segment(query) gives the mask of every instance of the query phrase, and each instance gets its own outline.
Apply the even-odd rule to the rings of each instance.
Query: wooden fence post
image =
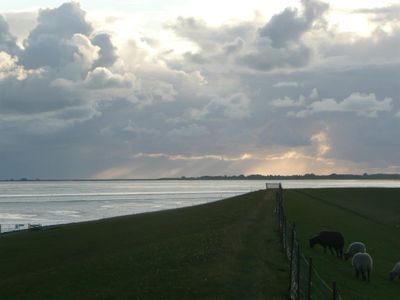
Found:
[[[289,292],[291,291],[292,285],[292,278],[293,266],[294,248],[294,239],[295,233],[294,235],[295,229],[295,223],[293,223],[292,228],[291,242],[290,253],[291,253],[290,258],[289,275]]]
[[[298,241],[297,242],[297,247],[296,251],[297,255],[297,270],[296,274],[297,290],[297,299],[300,299],[300,271],[301,273],[300,266],[300,245]]]
[[[333,300],[337,300],[337,285],[335,280],[332,285],[332,288]]]
[[[313,269],[312,263],[312,259],[313,258],[309,257],[309,266],[308,275],[309,273],[308,280],[308,289],[307,300],[311,300],[311,291],[312,275],[312,267]]]

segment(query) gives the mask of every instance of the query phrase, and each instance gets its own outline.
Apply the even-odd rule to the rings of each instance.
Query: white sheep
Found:
[[[389,274],[390,280],[394,280],[397,276],[398,277],[400,278],[400,262],[397,262],[394,266],[392,270]]]
[[[360,242],[354,242],[349,245],[348,249],[344,255],[346,261],[347,260],[352,257],[357,253],[364,253],[366,252],[366,248],[364,243]]]
[[[371,256],[367,253],[357,253],[353,256],[352,260],[352,264],[354,268],[356,277],[358,278],[361,273],[361,275],[363,280],[368,280],[368,282],[370,278],[370,274],[373,268],[373,261]]]

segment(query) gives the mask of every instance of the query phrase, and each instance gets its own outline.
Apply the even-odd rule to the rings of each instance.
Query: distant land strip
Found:
[[[12,179],[0,179],[0,182],[21,181],[124,181],[147,180],[161,181],[168,180],[317,180],[315,179],[328,180],[400,180],[400,174],[377,173],[375,174],[337,174],[335,173],[327,175],[319,175],[311,173],[300,175],[262,175],[258,174],[246,175],[220,175],[214,176],[208,175],[196,177],[188,177],[184,176],[178,177],[154,178],[148,178],[110,179],[41,179],[37,178],[33,179],[28,178]]]

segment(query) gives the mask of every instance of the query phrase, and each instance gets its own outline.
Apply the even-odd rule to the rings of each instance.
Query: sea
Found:
[[[191,206],[210,202],[266,188],[266,180],[144,180],[122,181],[113,180],[111,181],[8,181],[0,182],[0,232],[5,232],[28,229],[29,227],[53,225],[87,221],[126,215]],[[281,182],[283,188],[325,188],[348,187],[391,187],[400,188],[400,180],[284,180],[280,181],[268,181],[268,183]]]

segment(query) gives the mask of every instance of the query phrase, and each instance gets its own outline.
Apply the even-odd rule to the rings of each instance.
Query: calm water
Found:
[[[0,182],[0,222],[2,231],[26,228],[28,223],[47,225],[85,221],[123,215],[168,209],[199,204],[214,201],[255,190],[264,189],[266,180],[245,181],[102,181],[70,182],[66,181],[52,182]],[[284,188],[295,188],[348,187],[400,187],[400,181],[375,180],[288,180],[281,181]]]

